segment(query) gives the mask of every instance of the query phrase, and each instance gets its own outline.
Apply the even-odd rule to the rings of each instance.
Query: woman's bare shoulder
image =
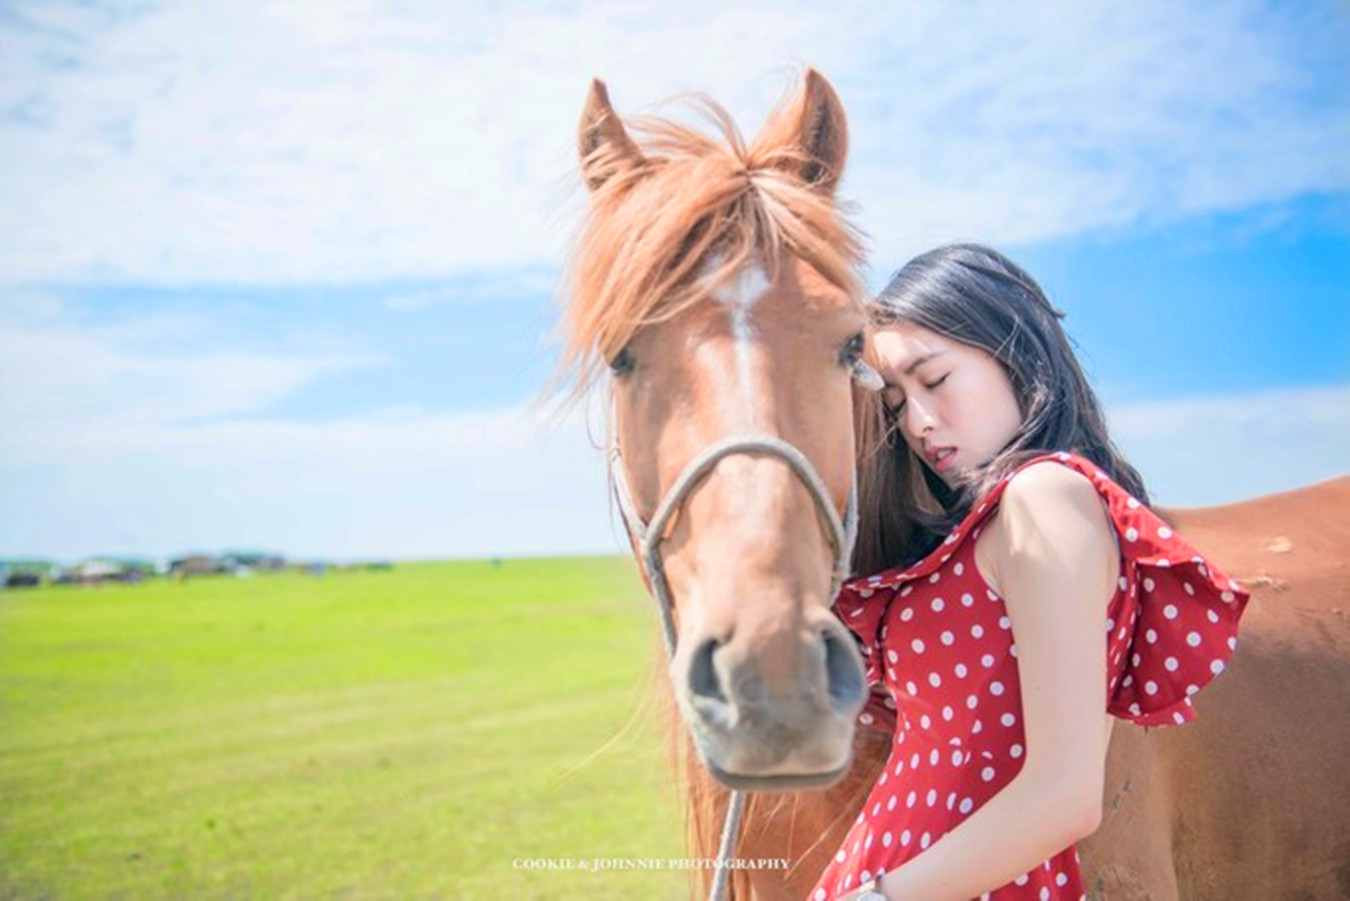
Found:
[[[1010,568],[1036,565],[1036,560],[1063,559],[1063,552],[1072,549],[1073,555],[1115,560],[1116,544],[1108,508],[1089,478],[1071,467],[1047,460],[1023,468],[1011,477],[990,523],[977,548],[994,578],[1006,582]]]

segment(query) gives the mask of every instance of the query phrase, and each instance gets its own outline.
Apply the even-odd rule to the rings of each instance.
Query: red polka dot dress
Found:
[[[906,569],[891,570],[847,582],[835,603],[835,611],[860,640],[873,700],[859,717],[863,727],[895,730],[891,753],[859,816],[810,896],[817,901],[839,897],[915,858],[986,803],[1016,776],[1024,762],[1025,747],[1015,642],[1004,600],[986,584],[975,565],[975,541],[1014,473],[1008,473],[928,557]],[[1088,477],[1108,506],[1121,550],[1121,575],[1104,623],[1108,671],[1108,713],[1147,726],[1182,724],[1195,718],[1190,698],[1223,670],[1236,647],[1238,624],[1249,595],[1094,464],[1075,454],[1055,453],[1024,462],[1017,470],[1043,460],[1056,460]],[[1013,881],[981,896],[994,899],[1081,899],[1084,895],[1077,852],[1072,845]]]

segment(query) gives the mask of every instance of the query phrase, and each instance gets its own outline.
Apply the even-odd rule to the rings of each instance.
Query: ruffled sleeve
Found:
[[[1183,724],[1196,718],[1190,698],[1224,671],[1236,649],[1240,621],[1251,595],[1154,513],[1089,462],[1078,457],[1080,468],[1093,482],[1108,505],[1121,547],[1121,581],[1108,618],[1108,713],[1145,726]]]

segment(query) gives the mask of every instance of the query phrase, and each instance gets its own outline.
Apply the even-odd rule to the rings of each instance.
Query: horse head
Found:
[[[611,398],[611,474],[648,587],[669,606],[665,617],[673,693],[701,758],[718,781],[737,789],[770,790],[830,785],[851,765],[854,722],[866,695],[856,643],[829,609],[849,559],[855,478],[852,385],[864,373],[859,237],[841,214],[835,193],[848,145],[842,104],[823,76],[808,70],[800,91],[772,115],[757,138],[746,144],[723,109],[706,99],[700,107],[718,127],[715,137],[666,119],[619,120],[600,81],[593,82],[578,132],[582,167],[590,208],[572,264],[571,296],[564,318],[569,363],[588,385],[608,369]]]

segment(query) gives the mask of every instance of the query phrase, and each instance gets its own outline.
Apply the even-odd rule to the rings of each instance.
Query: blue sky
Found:
[[[207,3],[114,7],[60,4],[0,8],[0,454],[0,556],[265,547],[302,555],[428,557],[613,551],[622,547],[608,507],[594,415],[548,421],[529,408],[551,373],[555,283],[580,202],[572,138],[589,77],[603,75],[621,112],[642,112],[679,90],[709,91],[752,133],[802,63],[816,64],[836,86],[850,115],[851,157],[843,189],[872,245],[868,282],[877,288],[908,256],[950,239],[987,240],[1023,262],[1059,305],[1121,442],[1165,505],[1212,504],[1315,482],[1350,470],[1350,53],[1350,15],[1341,4],[1228,3],[1220,12],[1168,4],[896,5],[884,12],[789,3],[463,6],[449,16],[439,4],[290,4],[265,10]]]

